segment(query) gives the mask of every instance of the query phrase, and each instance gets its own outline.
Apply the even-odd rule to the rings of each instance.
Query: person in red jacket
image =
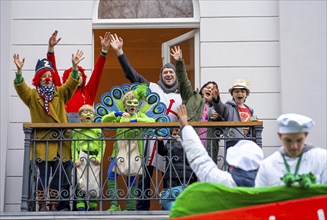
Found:
[[[93,106],[97,91],[100,81],[106,60],[107,53],[110,46],[110,32],[106,32],[104,36],[100,36],[101,45],[102,49],[94,67],[93,72],[87,84],[86,81],[87,77],[85,71],[81,66],[78,66],[80,81],[78,88],[75,92],[71,99],[66,103],[66,109],[68,122],[74,122],[79,123],[80,119],[78,113],[79,108],[85,104],[88,104]],[[54,52],[54,48],[59,42],[62,38],[57,38],[58,31],[56,30],[49,39],[48,48],[47,59],[52,62],[55,73],[53,77],[54,84],[57,86],[61,86],[68,78],[72,70],[72,68],[65,70],[62,77],[62,81],[61,83],[56,64]]]
[[[87,84],[86,83],[86,79],[87,77],[84,70],[81,66],[77,66],[80,81],[78,87],[73,95],[69,101],[65,105],[68,123],[69,122],[81,123],[78,112],[81,106],[85,104],[93,105],[96,95],[99,84],[106,60],[107,53],[110,46],[110,33],[106,32],[104,36],[100,38],[102,49],[94,67],[92,74]],[[54,48],[59,42],[62,38],[57,38],[58,31],[56,29],[49,39],[48,45],[48,49],[47,58],[53,65],[54,73],[52,76],[55,86],[60,86],[65,83],[72,70],[72,68],[65,70],[61,81],[58,72],[54,52]],[[71,176],[72,165],[71,161],[68,161],[63,164],[64,168],[61,179],[62,183],[61,188],[69,193],[70,187],[70,180],[67,179],[66,176]],[[60,201],[57,208],[58,210],[69,211],[70,209],[69,201]],[[62,197],[67,199],[71,196],[67,193]],[[74,209],[77,205],[73,205]]]

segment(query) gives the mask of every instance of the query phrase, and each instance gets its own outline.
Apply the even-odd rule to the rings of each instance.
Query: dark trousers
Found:
[[[225,149],[227,150],[228,148],[233,146],[237,144],[239,141],[240,140],[228,140],[230,141],[226,141],[226,145]]]
[[[42,190],[43,191],[47,188],[54,190],[58,190],[59,184],[59,161],[57,160],[55,161],[47,161],[49,162],[44,161],[38,162],[37,165],[39,169],[40,174],[40,178],[38,184],[38,190]],[[51,173],[50,170],[52,170],[52,178],[50,187],[49,188],[50,173]]]
[[[62,170],[61,179],[61,191],[60,189],[62,199],[69,199],[71,195],[70,192],[71,181],[72,163],[71,161],[70,161],[63,162],[63,164],[64,169]],[[68,200],[64,201],[60,201],[58,205],[57,209],[60,210],[70,211],[70,201]]]
[[[59,189],[59,161],[57,160],[55,161],[50,161],[46,162],[46,161],[37,162],[37,165],[39,169],[39,180],[37,184],[38,184],[38,194],[39,204],[44,204],[48,198],[57,200],[59,197],[60,192]],[[57,201],[50,201],[51,205],[57,204]]]
[[[150,165],[146,167],[145,170],[144,174],[139,177],[138,183],[138,187],[137,194],[136,193],[137,198],[142,199],[136,201],[136,210],[149,210],[150,208],[150,200],[145,198],[149,198],[151,197],[150,190],[150,185],[153,172],[155,167],[151,165]],[[141,194],[143,191],[144,193],[143,195]]]

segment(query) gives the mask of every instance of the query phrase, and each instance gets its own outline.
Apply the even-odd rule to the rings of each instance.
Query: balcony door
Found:
[[[169,52],[171,46],[180,45],[183,50],[183,54],[186,64],[189,77],[194,85],[195,54],[194,37],[194,29],[186,28],[171,28],[169,29],[159,28],[157,29],[126,29],[94,30],[94,64],[101,51],[101,46],[99,36],[103,36],[105,32],[115,33],[123,39],[123,51],[127,56],[131,65],[150,82],[158,82],[160,70],[164,62],[174,62],[171,58]],[[114,86],[119,86],[126,83],[130,83],[124,76],[122,69],[118,61],[117,56],[113,49],[110,47],[107,57],[107,59],[95,100],[95,104],[99,103],[102,94],[109,91]],[[106,170],[109,166],[108,159],[111,155],[113,147],[113,142],[107,141],[107,145],[103,161],[103,167],[105,168],[102,174],[103,178],[106,179]],[[151,210],[158,210],[162,209],[157,199],[151,202]],[[162,177],[160,172],[158,175],[154,172],[153,177],[153,181],[156,182],[156,176],[161,180]],[[109,209],[109,204],[107,201],[102,204],[104,209]],[[124,185],[122,180],[119,176],[118,181],[118,185]],[[110,132],[110,135],[114,135],[114,132]],[[122,202],[123,207],[126,205]]]
[[[127,29],[105,30],[94,30],[94,64],[101,50],[99,36],[103,36],[106,31],[110,31],[111,33],[115,33],[123,39],[123,51],[127,56],[130,63],[136,71],[143,75],[148,81],[154,82],[158,83],[160,70],[164,62],[169,62],[176,63],[171,59],[169,51],[171,46],[178,45],[182,46],[184,60],[185,60],[189,77],[193,85],[197,81],[195,76],[196,69],[198,65],[198,51],[195,52],[196,47],[194,41],[197,32],[193,29],[185,28],[167,29],[158,29]],[[113,49],[110,47],[108,54],[104,70],[98,90],[95,102],[96,103],[100,102],[100,98],[102,94],[108,91],[114,86],[118,86],[126,83],[130,83],[124,76],[122,69],[118,61],[117,56]]]

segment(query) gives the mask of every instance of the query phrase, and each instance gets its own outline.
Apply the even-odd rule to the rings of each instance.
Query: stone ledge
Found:
[[[169,219],[169,211],[105,211],[83,212],[76,212],[71,212],[0,212],[0,220],[14,220],[27,219],[25,220],[34,219],[40,220],[42,219],[46,220],[53,219],[78,219],[83,220],[104,219],[118,220],[127,219],[131,219],[129,220],[138,219],[160,219],[164,220]]]

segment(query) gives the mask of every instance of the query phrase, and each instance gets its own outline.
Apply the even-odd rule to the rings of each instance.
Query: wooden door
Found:
[[[162,54],[161,47],[163,43],[186,33],[193,29],[185,28],[165,29],[159,28],[161,29],[128,29],[106,30],[94,30],[94,64],[101,50],[101,46],[99,36],[103,36],[105,32],[115,33],[123,39],[123,51],[127,56],[130,63],[136,71],[143,75],[148,81],[157,83],[159,79],[159,75],[162,64]],[[95,101],[95,104],[99,103],[102,94],[109,91],[114,86],[119,86],[126,83],[131,83],[124,76],[123,72],[117,58],[115,51],[110,47],[107,57],[107,59]],[[194,86],[194,46],[194,41],[190,41],[182,43],[183,55],[187,65],[193,69],[189,74],[191,80]],[[103,177],[106,178],[106,173],[109,166],[108,160],[107,158],[111,156],[113,143],[108,141],[103,161],[104,165]],[[151,210],[161,210],[161,207],[157,199],[151,202]],[[104,211],[109,208],[110,204],[104,202],[103,207]],[[123,211],[125,207],[125,202],[120,202]],[[119,176],[118,184],[121,185],[122,181]],[[159,174],[159,181],[161,178],[161,174]],[[153,177],[156,175],[154,171]]]

